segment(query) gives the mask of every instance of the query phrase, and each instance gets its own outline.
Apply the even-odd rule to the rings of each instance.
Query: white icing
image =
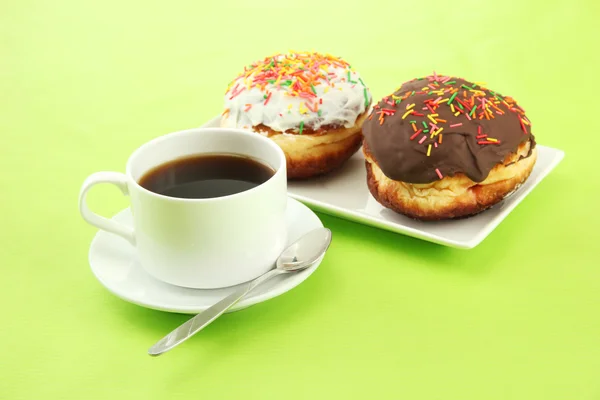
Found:
[[[303,127],[317,130],[322,126],[342,126],[348,128],[354,125],[358,116],[364,113],[372,102],[372,96],[361,80],[359,74],[350,68],[333,65],[320,68],[329,76],[329,82],[323,79],[317,80],[313,86],[317,96],[309,103],[307,98],[292,95],[291,86],[281,86],[274,83],[267,83],[264,90],[257,86],[248,88],[257,72],[253,72],[247,76],[239,76],[231,85],[225,96],[225,113],[222,118],[221,126],[242,128],[249,129],[255,126],[262,124],[276,131],[282,132],[287,131],[298,132],[300,125],[304,122]],[[307,101],[314,110],[315,102],[320,113],[306,107]],[[266,105],[266,93],[272,93]],[[348,81],[348,74],[350,70],[350,81]],[[240,88],[244,88],[243,92],[239,92]]]

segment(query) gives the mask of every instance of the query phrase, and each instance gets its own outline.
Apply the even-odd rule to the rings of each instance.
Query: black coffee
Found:
[[[274,175],[274,171],[271,167],[248,157],[226,154],[204,154],[177,159],[154,168],[148,172],[140,179],[139,184],[146,189],[159,194],[171,197],[192,199],[197,198],[212,198],[236,194],[253,188],[265,182]]]

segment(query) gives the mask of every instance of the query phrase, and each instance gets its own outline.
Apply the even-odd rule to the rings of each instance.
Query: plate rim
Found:
[[[185,314],[197,314],[207,309],[210,306],[179,306],[171,304],[157,304],[153,302],[146,302],[140,301],[134,297],[116,290],[103,279],[98,273],[92,262],[92,250],[98,241],[106,234],[111,234],[98,229],[90,243],[88,250],[88,264],[91,271],[96,280],[107,290],[113,295],[120,299],[135,305],[149,309],[166,312]],[[321,264],[327,252],[312,265],[312,266],[303,271],[296,273],[296,279],[290,279],[291,283],[287,285],[282,284],[277,285],[267,292],[253,296],[244,298],[226,312],[235,312],[280,296],[292,290],[308,279],[318,268]],[[293,198],[288,195],[288,199],[294,206],[307,211],[314,215],[317,223],[313,229],[320,227],[324,227],[323,223],[316,213],[309,207],[305,204]],[[130,210],[130,205],[120,210],[110,217],[112,219]],[[181,288],[183,289],[202,292],[216,289],[203,289]],[[232,289],[245,283],[229,287]],[[216,290],[227,289],[228,288],[221,288]]]

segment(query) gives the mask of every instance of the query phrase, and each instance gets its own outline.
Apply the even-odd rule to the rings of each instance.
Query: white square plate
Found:
[[[396,213],[383,207],[371,196],[366,183],[366,171],[362,151],[357,152],[342,168],[327,175],[313,179],[288,183],[288,192],[290,196],[302,202],[315,210],[364,224],[407,235],[451,247],[467,249],[473,248],[483,241],[500,223],[558,164],[564,157],[563,151],[538,144],[538,159],[528,180],[514,193],[497,205],[475,216],[464,219],[434,222],[420,222]],[[220,118],[218,117],[206,123],[203,127],[218,127]]]

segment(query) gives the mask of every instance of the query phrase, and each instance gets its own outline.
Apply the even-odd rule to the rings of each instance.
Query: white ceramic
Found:
[[[528,180],[513,194],[492,208],[473,217],[457,220],[434,222],[420,222],[396,213],[380,205],[371,195],[366,184],[366,172],[364,158],[361,149],[340,169],[325,176],[309,180],[288,182],[288,195],[319,211],[357,222],[452,247],[467,249],[473,248],[483,241],[500,223],[558,164],[564,157],[563,151],[538,144],[538,159]],[[204,127],[219,126],[220,116],[205,124]]]
[[[162,136],[143,145],[132,154],[127,162],[125,174],[114,172],[99,172],[91,175],[83,184],[80,195],[80,210],[84,219],[92,225],[122,237],[136,248],[141,265],[151,276],[168,283],[189,288],[217,288],[230,286],[251,280],[269,270],[286,243],[286,230],[284,218],[287,200],[285,155],[277,145],[260,135],[250,134],[244,130],[212,128],[181,131]],[[147,171],[168,161],[200,153],[231,153],[245,155],[270,165],[276,172],[268,181],[252,189],[233,195],[207,199],[185,199],[162,196],[142,188],[137,182]],[[98,183],[111,183],[130,196],[133,213],[133,228],[97,215],[87,208],[85,198],[89,189]]]
[[[236,290],[236,286],[219,289],[190,289],[167,284],[152,277],[141,267],[133,246],[115,235],[100,230],[91,243],[89,254],[89,262],[93,273],[103,286],[117,296],[129,302],[145,307],[164,311],[195,314],[203,311]],[[280,275],[258,287],[228,311],[238,310],[285,293],[306,280],[318,267],[322,260],[320,260],[306,270],[291,274]],[[288,199],[288,206],[284,218],[288,238],[286,247],[310,231],[323,226],[318,217],[308,208],[296,200]],[[112,219],[126,227],[132,226],[132,216],[129,209],[124,209]]]

